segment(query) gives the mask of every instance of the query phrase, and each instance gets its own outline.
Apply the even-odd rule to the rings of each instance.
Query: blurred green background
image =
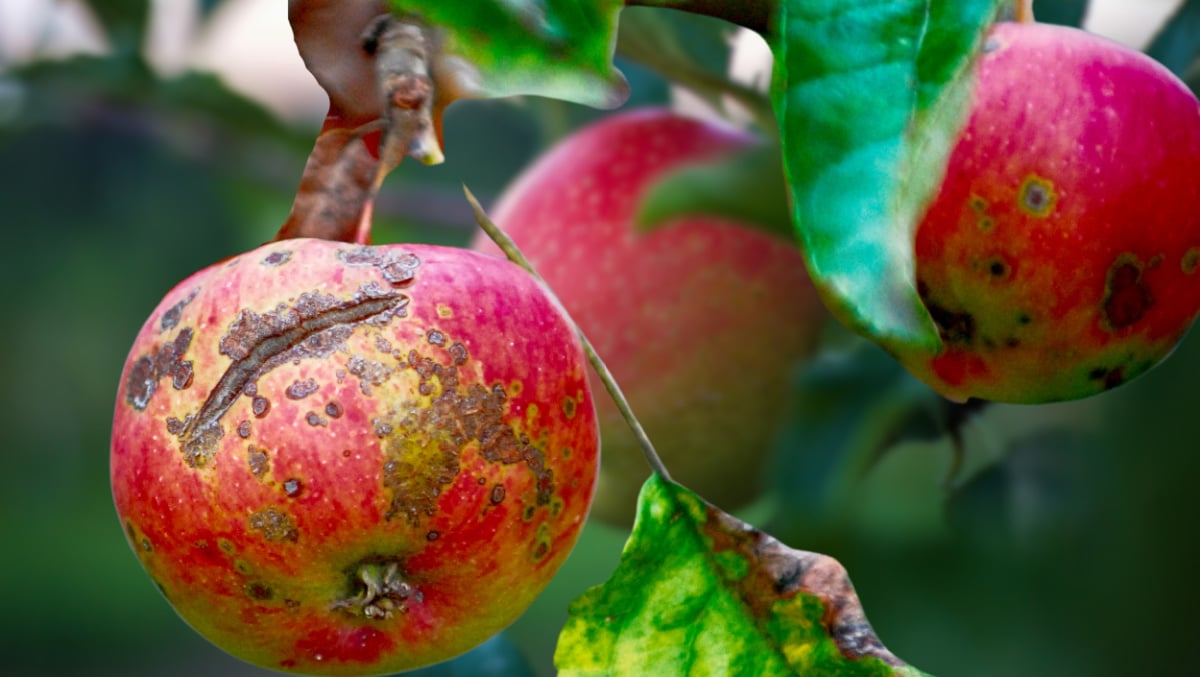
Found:
[[[15,24],[17,1],[0,6],[0,224],[10,242],[0,248],[4,324],[0,342],[0,675],[270,675],[226,656],[183,625],[141,571],[117,524],[108,490],[108,439],[116,382],[132,338],[162,295],[188,273],[270,239],[285,217],[321,112],[251,101],[194,64],[155,64],[147,34],[161,25],[139,0],[92,2],[105,39],[88,54],[63,54],[56,22],[67,3],[29,1],[25,24]],[[878,634],[896,654],[934,675],[1189,675],[1189,650],[1200,629],[1194,559],[1199,553],[1200,335],[1193,331],[1168,362],[1135,382],[1084,402],[1040,407],[992,407],[976,412],[948,408],[874,349],[860,346],[831,330],[831,347],[819,362],[796,372],[795,417],[781,434],[769,474],[773,489],[746,514],[792,546],[832,554],[847,566]],[[448,163],[432,169],[406,163],[390,179],[379,202],[376,241],[466,242],[474,231],[458,186],[465,181],[488,205],[518,171],[553,140],[602,113],[551,102],[465,102],[450,109],[446,131]],[[615,568],[624,533],[590,523],[577,549],[545,595],[503,637],[472,657],[428,674],[549,674],[554,640],[569,600]],[[1200,3],[1189,1],[1149,48],[1178,72],[1195,74]],[[668,102],[667,82],[636,64],[621,62],[635,93],[627,107]],[[231,25],[223,2],[196,2],[192,22],[209,37]],[[1038,2],[1040,18],[1078,24],[1085,2]],[[861,482],[840,483],[837,473],[855,458],[871,460],[872,470]],[[945,425],[959,417],[961,469],[947,485],[955,444]],[[683,20],[676,29],[700,42],[717,27]],[[1164,16],[1177,4],[1128,1]],[[282,2],[271,10],[287,30]]]

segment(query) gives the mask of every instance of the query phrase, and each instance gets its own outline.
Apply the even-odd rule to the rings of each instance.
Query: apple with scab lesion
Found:
[[[1200,103],[1180,80],[1144,54],[1077,29],[1030,23],[999,23],[989,32],[980,55],[966,124],[951,154],[943,184],[917,229],[914,248],[918,291],[942,335],[944,347],[936,354],[901,348],[893,351],[911,372],[951,399],[977,398],[1026,403],[1079,398],[1105,391],[1137,377],[1162,360],[1180,340],[1200,310],[1200,191]]]
[[[514,264],[464,250],[422,245],[367,246],[301,238],[276,242],[201,270],[170,291],[139,332],[122,373],[111,436],[111,479],[117,514],[142,565],[180,616],[209,640],[239,658],[271,669],[308,674],[387,674],[444,660],[480,644],[522,614],[566,558],[583,525],[593,495],[598,453],[598,430],[581,346],[571,322],[540,284]]]

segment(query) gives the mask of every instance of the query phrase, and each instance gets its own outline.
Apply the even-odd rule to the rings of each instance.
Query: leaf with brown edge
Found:
[[[790,548],[767,534],[716,509],[685,488],[655,475],[643,486],[635,527],[611,580],[584,593],[569,606],[569,618],[559,638],[554,662],[562,675],[657,674],[804,675],[812,677],[916,677],[925,674],[903,662],[884,647],[872,629],[843,566],[831,557]]]

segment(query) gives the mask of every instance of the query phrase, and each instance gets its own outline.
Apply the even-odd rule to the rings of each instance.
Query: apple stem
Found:
[[[577,323],[571,318],[571,322],[583,348],[586,357],[612,399],[622,417],[630,428],[648,464],[655,473],[665,480],[670,481],[671,477],[640,422],[634,413],[615,378]],[[482,229],[510,260],[533,276],[554,299],[562,307],[553,291],[508,235],[501,230],[488,216],[472,192],[464,185],[464,193],[473,210],[477,222]]]

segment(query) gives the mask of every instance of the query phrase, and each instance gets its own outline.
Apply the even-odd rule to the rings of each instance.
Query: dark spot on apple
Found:
[[[232,541],[224,538],[219,538],[217,544],[219,549],[227,554],[231,554],[235,552],[236,548]]]
[[[976,339],[976,329],[974,316],[968,312],[958,312],[952,311],[940,305],[926,301],[926,306],[933,320],[938,327],[940,335],[948,343],[959,345],[969,345]]]
[[[342,456],[345,458],[349,458],[352,454],[351,450],[349,449],[344,449],[342,452]]]
[[[438,346],[442,346],[445,344],[446,338],[442,332],[432,328],[427,335],[427,339],[430,344]]]
[[[1141,267],[1132,256],[1122,255],[1108,271],[1105,295],[1102,308],[1103,317],[1109,329],[1118,330],[1131,326],[1140,320],[1154,303],[1153,297],[1143,283]]]
[[[466,347],[461,343],[457,342],[452,344],[448,350],[449,354],[453,361],[453,364],[457,366],[462,366],[467,361],[469,356]]]
[[[286,495],[290,498],[294,498],[300,495],[303,489],[303,484],[298,478],[290,478],[283,483],[283,487]]]
[[[549,553],[549,544],[544,541],[539,541],[533,553],[534,560],[541,560]]]
[[[269,507],[251,514],[248,521],[249,529],[260,532],[267,541],[279,541],[294,542],[298,540],[298,532],[294,522],[290,516],[273,507]]]
[[[1023,312],[1018,314],[1016,320],[1018,324],[1023,325],[1029,325],[1032,321],[1032,317],[1028,314]]]
[[[303,380],[298,380],[290,385],[285,390],[285,395],[288,399],[295,400],[301,400],[315,393],[320,388],[315,379],[310,378]]]
[[[267,398],[260,396],[255,396],[252,401],[252,411],[255,417],[261,419],[269,413],[271,406],[270,402]]]
[[[288,262],[292,256],[292,252],[285,250],[279,250],[271,253],[265,257],[262,261],[264,265],[272,267],[278,267]]]
[[[307,413],[305,418],[307,423],[311,426],[316,427],[327,425],[327,420],[315,412],[309,412]]]
[[[532,520],[535,514],[536,507],[532,505],[526,505],[523,512],[523,520],[528,521]]]
[[[1112,368],[1098,367],[1089,372],[1089,379],[1095,381],[1100,381],[1104,390],[1110,390],[1120,385],[1125,381],[1123,367]]]
[[[1056,198],[1053,187],[1053,183],[1046,179],[1036,176],[1028,176],[1020,187],[1019,204],[1020,208],[1035,217],[1042,218],[1048,216],[1053,209]]]
[[[477,484],[481,486],[485,485],[487,480],[485,479],[487,478],[481,476],[481,477],[477,478]]]
[[[573,419],[576,413],[577,407],[576,400],[570,396],[566,396],[563,400],[562,404],[563,412],[567,419]]]
[[[249,420],[243,420],[238,424],[237,431],[238,436],[244,439],[248,438],[251,433],[251,424]]]
[[[325,407],[325,412],[328,417],[336,419],[341,417],[343,413],[343,410],[340,404],[336,402],[328,402]]]
[[[989,275],[995,279],[1004,279],[1009,276],[1011,269],[1007,262],[1001,257],[996,257],[986,261],[986,268]]]
[[[432,530],[426,533],[426,539],[429,541],[435,541],[439,538],[440,534],[436,530]]]
[[[253,570],[250,564],[246,561],[242,559],[237,559],[234,564],[234,567],[237,572],[245,576],[251,574]]]
[[[361,356],[355,355],[348,360],[347,367],[349,373],[357,377],[360,381],[360,389],[364,395],[371,395],[371,386],[379,386],[386,382],[393,372],[391,368],[377,361],[367,359]]]
[[[247,594],[252,598],[259,601],[267,601],[273,598],[273,592],[270,587],[260,582],[251,582],[246,586]]]
[[[182,361],[175,370],[172,381],[173,387],[177,390],[183,390],[187,388],[192,384],[194,376],[193,365],[191,361]]]
[[[500,484],[496,484],[491,491],[490,500],[492,504],[497,505],[504,501],[506,493],[504,486]]]

